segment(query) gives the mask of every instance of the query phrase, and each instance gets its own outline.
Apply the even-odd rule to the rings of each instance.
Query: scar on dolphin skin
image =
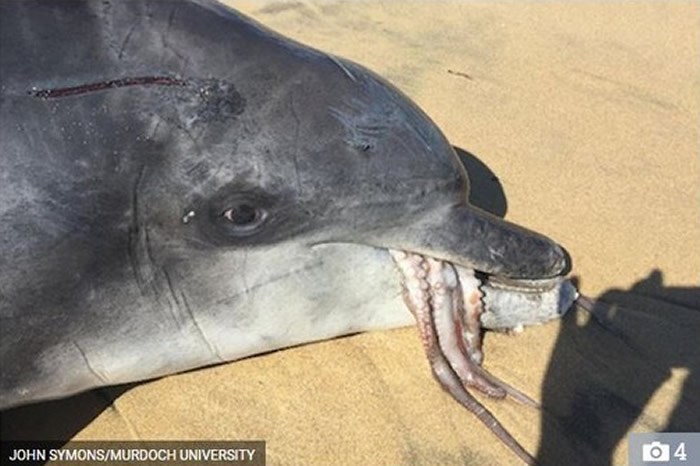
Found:
[[[133,86],[150,85],[175,86],[185,86],[189,83],[184,80],[166,76],[143,76],[141,77],[129,77],[85,84],[77,86],[60,88],[46,89],[38,89],[34,88],[27,92],[32,96],[44,99],[58,98],[83,94],[102,90]]]

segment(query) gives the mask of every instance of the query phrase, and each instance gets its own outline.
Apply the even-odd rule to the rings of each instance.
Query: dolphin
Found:
[[[505,329],[545,322],[564,313],[579,295],[566,277],[571,265],[565,250],[549,238],[486,213],[468,202],[469,177],[443,133],[409,98],[385,80],[360,65],[289,40],[213,0],[161,1],[0,1],[0,409],[61,397],[102,386],[149,379],[303,343],[359,332],[409,325],[415,317],[434,376],[453,397],[473,412],[522,459],[531,464],[533,459],[467,390],[472,387],[498,399],[510,395],[528,404],[531,400],[481,368],[481,329]]]

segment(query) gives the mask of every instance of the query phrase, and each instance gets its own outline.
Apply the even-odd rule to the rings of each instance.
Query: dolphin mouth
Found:
[[[564,315],[572,306],[579,295],[577,290],[567,277],[561,276],[533,279],[518,279],[485,272],[470,265],[445,261],[422,253],[401,250],[404,254],[422,257],[424,265],[428,256],[434,261],[441,261],[444,267],[453,268],[457,277],[456,292],[462,294],[462,300],[471,293],[478,293],[481,306],[478,319],[482,328],[499,330],[520,330],[525,326],[541,324]],[[410,277],[406,276],[401,267],[397,267],[401,276],[402,286]],[[396,262],[396,250],[389,249],[390,253]]]

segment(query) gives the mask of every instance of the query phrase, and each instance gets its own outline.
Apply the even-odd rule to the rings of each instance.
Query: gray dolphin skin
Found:
[[[451,146],[432,121],[396,88],[361,66],[298,44],[217,3],[201,1],[25,1],[0,1],[0,409],[58,398],[96,387],[148,379],[307,342],[363,331],[409,325],[415,315],[434,375],[451,395],[473,412],[525,462],[534,461],[465,388],[470,386],[496,397],[527,398],[481,369],[480,328],[509,328],[544,322],[565,312],[578,295],[566,278],[568,259],[562,248],[546,237],[507,222],[467,204],[468,176]]]

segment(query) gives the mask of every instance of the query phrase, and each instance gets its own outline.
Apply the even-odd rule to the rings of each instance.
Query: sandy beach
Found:
[[[542,465],[626,465],[628,432],[700,431],[700,168],[699,148],[700,82],[700,5],[696,2],[388,2],[302,3],[230,2],[232,6],[269,27],[302,43],[358,62],[386,78],[414,100],[437,123],[470,169],[473,201],[496,214],[550,236],[568,249],[581,293],[604,303],[609,320],[620,333],[607,331],[582,310],[573,310],[563,319],[511,336],[489,332],[485,338],[485,368],[541,402],[541,412],[507,400],[499,402],[476,395]],[[13,431],[66,439],[265,439],[269,465],[373,464],[378,465],[517,465],[517,459],[479,422],[442,391],[432,378],[414,327],[351,336],[303,346],[170,377],[124,389],[109,389],[49,404],[56,418],[80,409],[80,417],[67,426],[50,426],[40,419],[47,406],[15,409]],[[3,437],[14,435],[3,421]]]

